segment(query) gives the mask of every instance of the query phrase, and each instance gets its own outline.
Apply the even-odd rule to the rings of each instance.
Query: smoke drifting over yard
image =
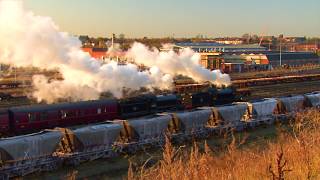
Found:
[[[218,71],[210,71],[198,65],[199,55],[189,49],[183,50],[178,54],[172,51],[166,52],[160,52],[157,50],[150,50],[141,44],[135,43],[131,49],[127,52],[127,56],[131,58],[137,63],[142,63],[151,68],[149,70],[141,72],[136,64],[119,65],[113,61],[103,64],[98,60],[92,58],[86,53],[81,50],[81,43],[77,37],[72,36],[65,32],[61,32],[58,27],[50,17],[37,16],[32,12],[24,9],[22,0],[0,0],[0,63],[9,64],[19,67],[27,67],[32,66],[44,69],[58,69],[63,76],[63,80],[55,80],[49,81],[46,77],[37,75],[33,77],[33,83],[35,90],[33,96],[39,101],[45,101],[49,103],[54,103],[57,99],[66,98],[74,101],[98,99],[101,92],[110,92],[117,97],[122,97],[122,90],[124,87],[132,90],[138,90],[143,87],[150,89],[156,88],[161,89],[168,89],[172,88],[172,80],[174,76],[180,74],[189,76],[198,81],[210,81],[218,85],[224,84],[226,85],[230,84],[230,79],[228,75],[222,74]]]

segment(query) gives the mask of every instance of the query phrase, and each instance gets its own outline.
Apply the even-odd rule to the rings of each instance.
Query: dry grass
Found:
[[[303,113],[298,114],[296,118],[296,122],[289,128],[281,131],[276,141],[271,142],[267,142],[267,145],[251,147],[246,146],[239,148],[244,141],[239,142],[234,139],[227,147],[224,151],[220,152],[215,151],[207,145],[200,151],[196,143],[190,151],[179,151],[168,142],[163,152],[163,159],[151,168],[146,169],[144,166],[139,168],[129,168],[128,179],[155,179],[172,180],[191,179],[189,180],[199,179],[203,180],[210,179],[238,179],[242,180],[261,179],[275,179],[279,180],[288,179],[320,179],[320,111],[314,109]]]

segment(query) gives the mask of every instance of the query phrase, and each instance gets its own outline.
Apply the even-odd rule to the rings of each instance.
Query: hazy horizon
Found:
[[[48,16],[52,17],[61,30],[76,35],[87,35],[95,37],[110,37],[112,33],[118,34],[122,33],[131,38],[142,37],[194,37],[200,33],[208,37],[235,36],[240,36],[245,33],[261,35],[276,35],[283,34],[286,36],[297,36],[320,37],[320,12],[318,8],[320,5],[320,1],[314,0],[308,0],[304,1],[296,0],[271,0],[267,1],[257,0],[242,0],[244,1],[230,0],[226,1],[206,0],[201,1],[201,3],[189,0],[177,0],[173,1],[167,0],[158,1],[152,0],[141,0],[137,1],[129,0],[119,0],[115,1],[107,0],[45,0],[25,0],[25,5],[27,9],[32,10],[36,15]]]

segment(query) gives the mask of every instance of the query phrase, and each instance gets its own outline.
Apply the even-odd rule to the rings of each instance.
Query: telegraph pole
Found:
[[[280,40],[280,54],[279,58],[280,64],[280,68],[282,65],[282,49],[281,38],[279,38]]]
[[[114,44],[115,34],[113,32],[112,36],[112,40],[111,38],[112,42],[112,46],[111,44],[112,49],[114,49]]]

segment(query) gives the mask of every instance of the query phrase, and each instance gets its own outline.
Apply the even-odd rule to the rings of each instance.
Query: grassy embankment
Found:
[[[195,142],[191,149],[185,150],[179,150],[168,142],[165,146],[162,159],[151,167],[146,168],[146,164],[139,167],[130,166],[128,173],[128,179],[170,179],[174,180],[187,179],[241,179],[245,180],[258,179],[275,179],[279,180],[290,179],[320,179],[320,114],[319,110],[313,109],[296,115],[295,122],[278,128],[278,136],[272,140],[268,139],[264,141],[252,141],[242,136],[239,140],[236,135],[231,135],[230,142],[226,137],[227,144],[222,147],[208,145],[207,142],[203,147]]]

